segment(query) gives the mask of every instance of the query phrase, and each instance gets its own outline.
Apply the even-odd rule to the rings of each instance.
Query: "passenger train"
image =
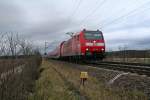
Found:
[[[104,39],[103,34],[101,31],[97,30],[96,31],[83,29],[81,32],[77,33],[70,38],[69,40],[61,42],[59,46],[51,52],[48,53],[48,57],[50,58],[61,59],[67,60],[72,59],[80,60],[81,59],[98,59],[102,60],[105,56],[105,43]]]

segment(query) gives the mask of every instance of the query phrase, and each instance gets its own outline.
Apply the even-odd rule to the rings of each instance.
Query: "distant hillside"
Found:
[[[122,58],[126,57],[131,58],[150,58],[150,50],[126,50],[122,51],[114,51],[105,53],[108,55],[106,56],[113,57],[117,57]]]

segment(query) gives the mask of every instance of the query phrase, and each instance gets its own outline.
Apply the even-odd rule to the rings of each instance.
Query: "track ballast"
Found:
[[[95,67],[109,69],[121,71],[127,72],[136,73],[140,75],[145,75],[150,76],[150,65],[148,64],[134,63],[126,63],[122,62],[124,63],[120,62],[102,62],[104,61],[100,62],[92,62],[94,61],[89,62],[85,61],[84,63],[85,65],[89,65]]]

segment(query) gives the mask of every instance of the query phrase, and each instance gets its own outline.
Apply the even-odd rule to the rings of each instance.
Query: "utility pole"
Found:
[[[45,42],[45,51],[44,55],[47,55],[47,43],[49,42]]]

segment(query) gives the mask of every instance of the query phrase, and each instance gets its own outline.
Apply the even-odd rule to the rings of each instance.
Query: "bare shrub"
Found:
[[[9,33],[2,34],[1,32],[0,37],[0,100],[27,100],[28,95],[33,92],[34,85],[35,81],[38,77],[39,73],[39,67],[41,63],[42,58],[41,57],[38,49],[35,49],[33,45],[26,40],[19,38],[19,34]]]

